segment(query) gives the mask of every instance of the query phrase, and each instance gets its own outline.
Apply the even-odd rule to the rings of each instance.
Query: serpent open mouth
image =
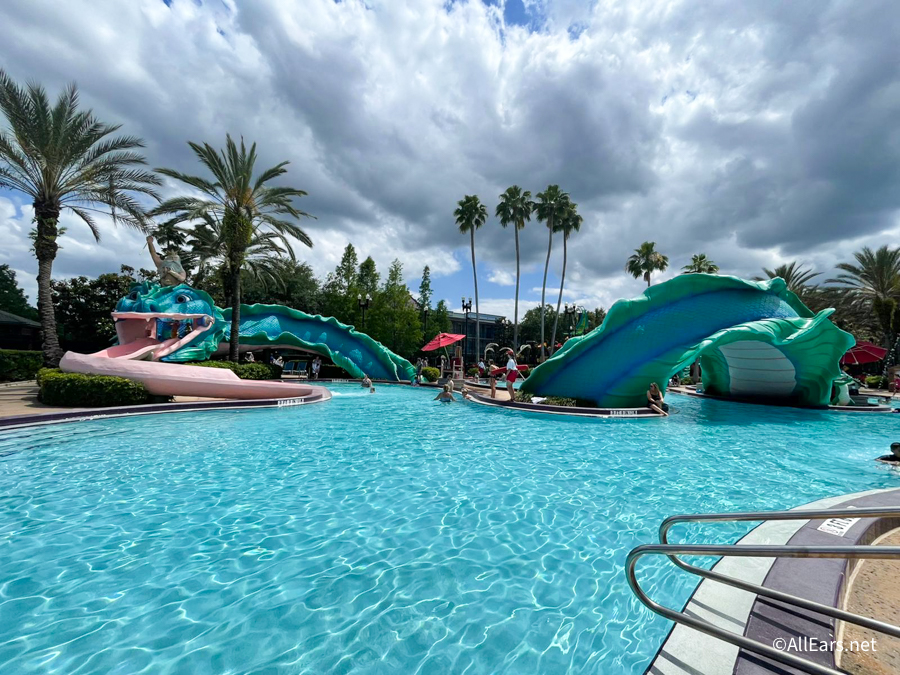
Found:
[[[125,345],[139,341],[148,344],[144,358],[159,359],[178,350],[196,340],[214,325],[214,317],[206,314],[161,313],[147,312],[112,312],[120,345]]]

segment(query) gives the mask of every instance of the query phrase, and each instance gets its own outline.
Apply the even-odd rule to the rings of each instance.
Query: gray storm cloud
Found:
[[[570,251],[571,283],[589,295],[620,273],[625,256],[643,240],[654,238],[676,263],[703,250],[729,271],[746,275],[796,257],[827,268],[859,244],[894,240],[900,205],[900,14],[891,0],[724,3],[634,1],[600,3],[528,2],[536,21],[528,27],[503,24],[503,6],[434,0],[402,3],[313,0],[196,3],[192,0],[57,2],[46,0],[11,0],[0,5],[0,63],[16,80],[38,80],[54,92],[73,79],[100,116],[146,138],[151,165],[195,170],[187,139],[222,143],[226,132],[258,141],[264,164],[290,159],[290,182],[311,193],[301,206],[319,217],[306,228],[324,247],[350,238],[384,265],[394,256],[451,273],[461,265],[446,253],[464,246],[451,220],[455,202],[465,194],[478,193],[492,213],[500,192],[514,182],[534,192],[556,182],[579,204],[586,223]],[[98,273],[116,261],[139,262],[139,237],[109,230],[103,247],[91,247],[85,233],[74,233],[56,268],[60,274]],[[25,229],[8,207],[0,209],[3,227],[15,241],[0,256],[18,270],[32,270]],[[512,270],[508,232],[492,226],[479,233],[482,260],[501,272]],[[534,222],[523,232],[524,263],[538,267],[544,253],[546,230]],[[322,269],[332,266],[339,252],[319,250],[310,262]]]

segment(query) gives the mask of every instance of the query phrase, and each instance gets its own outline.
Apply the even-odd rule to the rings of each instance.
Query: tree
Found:
[[[53,300],[58,318],[58,330],[61,342],[66,349],[81,352],[93,352],[110,346],[117,337],[111,311],[118,301],[129,293],[133,285],[154,275],[142,269],[138,275],[132,267],[122,265],[119,273],[105,273],[92,280],[83,276],[52,282]]]
[[[624,269],[636,279],[642,277],[650,287],[651,274],[656,271],[665,271],[668,266],[668,257],[655,250],[655,242],[643,242],[629,258]]]
[[[162,183],[158,177],[142,168],[147,162],[138,149],[144,146],[142,139],[131,136],[111,136],[121,127],[103,123],[89,110],[79,110],[78,92],[74,85],[68,85],[52,106],[44,89],[35,83],[20,87],[0,68],[0,107],[10,128],[0,132],[0,187],[22,192],[32,200],[36,227],[34,249],[38,264],[38,309],[42,331],[44,361],[48,365],[56,365],[61,355],[53,304],[51,282],[52,268],[58,249],[59,219],[63,210],[68,209],[84,222],[99,243],[100,233],[93,214],[109,212],[114,221],[139,230],[146,230],[147,222],[142,206],[134,196],[142,194],[158,199],[154,188]]]
[[[763,268],[766,277],[757,276],[753,277],[755,281],[761,281],[765,279],[772,279],[778,277],[782,278],[786,283],[787,288],[802,298],[807,294],[811,287],[809,282],[814,278],[820,274],[803,268],[802,264],[795,261],[788,264],[779,265],[773,271],[767,268]]]
[[[554,312],[554,307],[548,304],[543,307],[535,307],[526,311],[520,324],[520,336],[522,343],[529,342],[537,343],[541,339],[542,327],[545,316],[550,315]]]
[[[900,248],[893,249],[885,245],[873,252],[869,247],[864,247],[861,251],[854,253],[855,263],[841,263],[835,266],[842,273],[827,282],[837,284],[842,288],[860,298],[870,300],[876,297],[884,299],[898,297],[900,293]]]
[[[607,313],[605,309],[601,307],[597,307],[594,311],[589,313],[588,320],[588,332],[600,326],[606,318]]]
[[[0,309],[27,319],[38,320],[38,311],[29,305],[28,299],[23,290],[18,285],[15,273],[8,264],[2,264],[0,268]]]
[[[186,242],[190,249],[183,254],[198,268],[192,280],[195,287],[205,290],[225,305],[232,305],[232,289],[228,281],[227,247],[220,221],[207,217],[190,231],[190,239]],[[293,252],[286,239],[272,232],[262,231],[255,225],[249,245],[244,254],[241,271],[241,289],[245,279],[252,281],[255,290],[273,293],[284,284],[284,260],[295,262]]]
[[[463,200],[458,201],[458,206],[454,213],[456,223],[461,233],[470,233],[470,238],[474,285],[476,329],[475,352],[477,357],[480,353],[480,323],[479,300],[477,281],[477,273],[475,257],[475,231],[485,224],[487,216],[486,208],[476,195],[466,195]]]
[[[390,267],[385,283],[373,300],[371,312],[370,334],[394,352],[407,358],[412,356],[419,349],[422,332],[417,310],[411,300],[409,289],[404,282],[402,272],[402,265],[398,260],[394,260]]]
[[[179,181],[201,193],[202,197],[185,196],[167,200],[152,211],[154,215],[173,215],[173,224],[200,220],[218,225],[224,252],[225,274],[232,307],[229,358],[233,361],[240,359],[238,350],[241,295],[241,271],[255,237],[278,243],[293,257],[293,250],[287,237],[292,237],[312,248],[312,240],[298,225],[284,216],[296,219],[312,216],[293,207],[292,199],[307,195],[305,191],[290,187],[271,187],[266,184],[286,173],[287,160],[253,177],[257,156],[255,142],[248,151],[242,138],[239,148],[228,134],[225,149],[220,152],[208,144],[188,143],[199,161],[213,176],[215,182],[163,168],[157,169],[161,174]]]
[[[272,271],[276,279],[276,283],[267,285],[244,271],[242,281],[242,299],[245,304],[279,304],[303,311],[309,314],[318,314],[321,310],[321,300],[319,284],[311,267],[306,263],[300,263],[294,260],[280,258],[275,261]]]
[[[513,349],[518,350],[518,305],[520,278],[520,257],[519,230],[524,229],[525,222],[529,220],[536,205],[531,200],[531,191],[523,191],[518,185],[512,185],[500,197],[500,202],[496,208],[495,215],[499,218],[501,225],[505,228],[510,224],[514,224],[514,231],[516,255],[516,282],[514,312]]]
[[[357,281],[359,274],[358,256],[355,248],[352,243],[348,243],[343,252],[341,260],[333,272],[328,275],[323,286],[323,312],[327,315],[332,316],[345,323],[354,323],[356,314],[358,310],[357,297],[360,293]]]
[[[705,253],[702,253],[693,255],[690,264],[686,265],[682,268],[684,274],[700,273],[711,274],[718,274],[720,268],[713,261],[708,258]]]
[[[558,185],[548,185],[545,191],[536,195],[538,199],[534,208],[538,221],[546,223],[549,233],[548,248],[543,278],[541,304],[541,321],[540,354],[542,361],[545,355],[545,310],[547,306],[545,301],[547,278],[552,247],[553,234],[555,230],[555,221],[567,210],[569,202],[569,195],[561,190]]]
[[[893,249],[885,245],[873,252],[868,246],[853,255],[856,263],[841,263],[836,266],[842,273],[827,282],[837,284],[837,288],[847,295],[853,305],[866,308],[876,319],[881,328],[884,345],[892,350],[894,340],[893,321],[894,307],[900,295],[900,249]]]
[[[569,203],[567,209],[561,216],[557,229],[563,233],[563,264],[561,276],[560,288],[551,337],[551,356],[555,350],[557,329],[564,287],[566,267],[567,265],[567,242],[572,233],[580,230],[583,219],[577,212],[577,204]]]
[[[427,264],[423,270],[422,276],[420,284],[418,302],[422,310],[431,309],[431,304],[432,290],[430,278],[430,268]]]
[[[438,334],[442,332],[450,332],[452,328],[452,323],[449,316],[449,310],[445,300],[439,300],[429,322],[428,329],[428,333],[426,336],[426,342],[429,341]]]
[[[375,262],[370,255],[360,265],[357,280],[358,293],[373,297],[377,291],[380,280],[380,275],[377,271]]]
[[[429,339],[427,334],[427,315],[431,310],[431,306],[432,290],[430,276],[430,268],[427,264],[423,269],[419,290],[419,295],[418,299],[420,312],[423,319],[423,338],[426,343]]]

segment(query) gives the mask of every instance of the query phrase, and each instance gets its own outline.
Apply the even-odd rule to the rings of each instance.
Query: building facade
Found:
[[[451,332],[468,336],[462,342],[464,357],[467,364],[477,363],[476,346],[476,312],[468,312],[468,321],[465,313],[455,312],[448,312],[452,327]],[[485,347],[492,342],[496,342],[502,330],[502,325],[505,320],[504,316],[480,313],[481,345],[481,355],[483,355]]]

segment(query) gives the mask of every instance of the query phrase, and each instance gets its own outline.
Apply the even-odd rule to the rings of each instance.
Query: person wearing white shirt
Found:
[[[519,375],[517,365],[514,354],[510,349],[508,355],[508,361],[506,365],[506,371],[507,389],[510,399],[511,400],[515,400],[515,396],[514,383]]]

